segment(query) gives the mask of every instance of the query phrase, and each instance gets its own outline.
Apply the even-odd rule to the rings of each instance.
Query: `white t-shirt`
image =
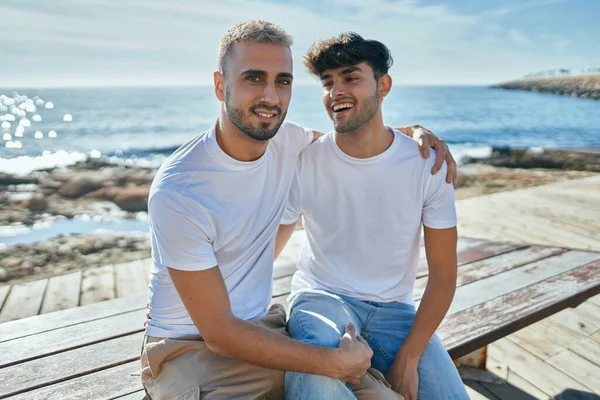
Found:
[[[284,123],[274,138],[269,141],[266,152],[260,159],[252,162],[242,162],[232,158],[222,151],[216,140],[215,124],[207,131],[181,146],[159,169],[150,190],[149,215],[153,264],[149,287],[149,304],[151,318],[148,322],[146,333],[151,336],[171,338],[199,333],[186,310],[168,274],[167,266],[178,270],[199,271],[218,266],[226,284],[234,315],[247,321],[264,315],[271,300],[274,251],[274,239],[284,210],[299,154],[313,140],[313,132],[290,123]]]
[[[344,153],[336,144],[334,132],[327,134],[305,149],[301,155],[282,223],[291,224],[303,213],[306,238],[298,263],[298,271],[293,275],[291,301],[298,292],[324,290],[362,300],[382,302],[399,302],[414,304],[413,291],[418,265],[422,224],[428,227],[440,229],[457,226],[453,185],[445,183],[446,165],[435,175],[430,174],[435,160],[435,152],[426,160],[421,158],[416,141],[398,132],[394,132],[394,139],[390,147],[377,156],[366,159],[354,158]]]

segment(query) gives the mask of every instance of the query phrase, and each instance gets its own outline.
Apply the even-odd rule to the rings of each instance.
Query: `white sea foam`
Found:
[[[62,150],[60,150],[54,153],[46,152],[42,155],[37,157],[23,156],[5,159],[6,158],[0,158],[0,172],[21,175],[25,175],[35,170],[72,165],[78,162],[85,161],[87,158],[86,154],[79,152],[69,152]]]
[[[47,109],[52,109],[54,108],[54,104],[51,102],[47,102],[44,107]]]
[[[490,146],[479,145],[469,144],[450,144],[449,147],[452,154],[458,165],[463,165],[463,160],[467,157],[482,158],[486,158],[490,156],[492,152],[492,147]]]
[[[72,122],[73,118],[70,114],[65,114],[63,117],[63,121],[66,122]]]

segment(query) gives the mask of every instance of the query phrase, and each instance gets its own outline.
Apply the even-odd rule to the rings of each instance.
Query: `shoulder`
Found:
[[[201,178],[202,172],[208,169],[210,161],[212,158],[207,148],[207,132],[203,132],[181,146],[165,160],[155,175],[150,190],[150,198],[160,191],[171,192],[181,195],[184,194],[187,188],[190,183],[197,183]]]
[[[287,146],[291,146],[300,150],[312,142],[313,134],[313,130],[308,128],[303,127],[292,122],[284,122],[280,127],[277,133],[272,140],[275,144],[281,144]]]
[[[312,157],[317,156],[323,152],[330,150],[331,142],[333,135],[333,131],[323,135],[306,147],[301,153],[301,157]]]

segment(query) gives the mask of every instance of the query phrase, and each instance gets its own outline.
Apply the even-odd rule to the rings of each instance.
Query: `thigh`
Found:
[[[301,293],[294,302],[288,320],[288,331],[292,338],[301,341],[317,345],[329,347],[337,347],[340,339],[344,332],[346,323],[353,323],[356,327],[358,332],[360,332],[360,323],[359,319],[355,313],[339,296],[316,293]]]
[[[463,383],[456,367],[437,335],[434,335],[428,344],[420,360],[418,368],[419,376],[419,391],[418,395],[419,399],[428,400],[433,400],[450,398],[460,400],[468,400],[469,398]]]
[[[372,360],[372,366],[385,374],[386,374],[394,361],[397,353],[404,343],[409,332],[414,322],[416,311],[414,307],[408,304],[396,303],[391,303],[379,307],[370,319],[364,324],[362,335],[368,342],[374,353]]]
[[[142,382],[150,399],[193,400],[197,399],[220,400],[237,398],[278,400],[283,398],[283,388],[284,372],[260,367],[237,360],[223,357],[211,351],[200,336],[176,339],[145,337],[141,359],[142,365]],[[265,317],[249,322],[285,334],[285,312],[281,306],[274,306]]]

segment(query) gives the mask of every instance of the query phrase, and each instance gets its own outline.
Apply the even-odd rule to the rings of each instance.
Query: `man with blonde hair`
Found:
[[[282,399],[284,371],[295,371],[326,376],[354,384],[357,392],[373,398],[387,398],[391,391],[367,372],[373,352],[364,340],[356,335],[355,326],[348,326],[337,347],[327,348],[292,340],[287,333],[285,311],[280,305],[271,305],[274,240],[284,210],[299,153],[322,134],[284,121],[291,97],[292,76],[291,36],[276,25],[262,21],[252,21],[232,27],[222,39],[219,55],[219,70],[214,73],[214,91],[221,104],[220,116],[209,129],[181,146],[161,167],[152,184],[149,200],[149,220],[151,233],[153,266],[149,288],[149,316],[142,352],[142,382],[150,399]],[[433,137],[425,135],[427,142]]]

